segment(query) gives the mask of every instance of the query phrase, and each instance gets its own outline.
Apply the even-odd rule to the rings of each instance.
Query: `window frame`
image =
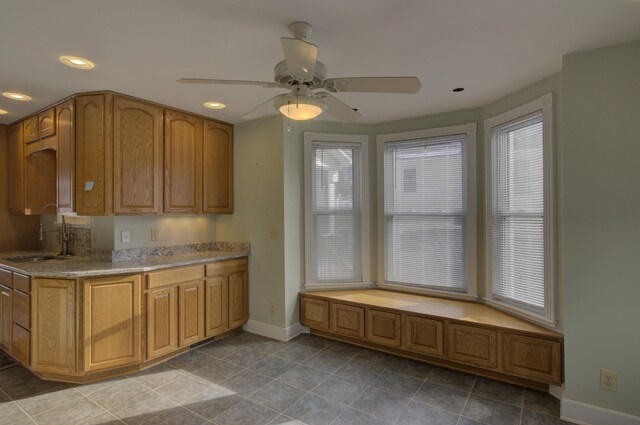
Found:
[[[549,93],[528,103],[484,120],[485,138],[485,289],[484,300],[487,304],[545,326],[557,328],[557,314],[556,297],[557,285],[555,273],[555,239],[556,235],[555,226],[555,178],[554,173],[555,169],[553,137],[554,133],[553,110],[553,95]],[[493,259],[492,208],[492,133],[494,128],[540,111],[542,115],[543,153],[543,224],[544,246],[544,316],[506,301],[495,298],[493,292],[493,270],[492,263]]]
[[[477,190],[476,161],[477,125],[474,121],[461,125],[377,135],[377,215],[378,287],[385,289],[399,290],[418,294],[433,295],[454,299],[477,300],[478,296],[477,287]],[[424,288],[396,283],[386,283],[385,278],[385,248],[384,243],[385,239],[384,158],[385,143],[413,143],[419,139],[458,135],[464,134],[466,138],[466,201],[467,207],[465,225],[465,251],[467,286],[466,292],[458,292],[428,288]]]
[[[304,190],[305,260],[305,277],[304,290],[323,290],[369,288],[373,287],[370,277],[370,250],[369,246],[370,234],[369,176],[368,171],[369,156],[368,151],[369,135],[348,134],[304,132]],[[331,145],[338,147],[342,144],[347,145],[359,144],[360,150],[360,227],[361,259],[362,281],[334,282],[329,283],[314,281],[312,274],[311,254],[313,245],[312,218],[312,174],[313,170],[312,157],[312,148],[315,143],[326,146]]]

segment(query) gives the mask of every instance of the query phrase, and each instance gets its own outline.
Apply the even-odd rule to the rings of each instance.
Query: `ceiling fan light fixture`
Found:
[[[327,109],[327,104],[323,100],[308,96],[302,96],[288,95],[277,99],[274,106],[278,109],[281,114],[291,119],[300,121],[309,120],[315,118]]]

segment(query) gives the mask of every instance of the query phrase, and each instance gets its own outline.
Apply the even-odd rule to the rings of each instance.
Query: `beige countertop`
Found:
[[[227,250],[223,251],[207,251],[193,252],[184,254],[149,258],[131,261],[113,262],[102,262],[83,257],[70,257],[63,259],[57,259],[31,263],[18,263],[7,260],[8,257],[31,255],[50,255],[51,253],[21,251],[0,253],[0,267],[16,272],[35,277],[51,277],[70,278],[137,273],[141,273],[168,268],[208,263],[223,260],[244,257],[250,255],[247,250]]]

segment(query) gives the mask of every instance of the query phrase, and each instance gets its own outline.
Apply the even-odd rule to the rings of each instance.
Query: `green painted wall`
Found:
[[[216,240],[225,241],[250,242],[251,246],[251,255],[249,261],[249,319],[280,327],[285,327],[284,290],[284,208],[282,120],[279,116],[240,124],[234,126],[234,213],[230,215],[218,215],[216,219]],[[270,310],[271,304],[275,305],[274,313]],[[270,231],[276,232],[274,236],[270,237]]]
[[[566,56],[563,61],[563,124],[562,169],[563,185],[562,248],[564,293],[566,396],[570,399],[640,416],[640,364],[640,316],[637,311],[640,301],[640,277],[638,266],[640,255],[640,109],[640,41]],[[618,375],[618,391],[614,393],[599,389],[599,369],[615,370]]]

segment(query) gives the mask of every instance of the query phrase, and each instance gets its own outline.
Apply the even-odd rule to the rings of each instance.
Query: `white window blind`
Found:
[[[463,292],[467,292],[466,259],[467,194],[466,165],[466,134],[388,143],[384,143],[384,270],[386,282],[426,288]]]
[[[362,282],[361,211],[361,148],[359,144],[319,142],[314,141],[311,146],[311,219],[310,227],[311,248],[309,264],[311,268],[311,280],[316,283],[339,282]]]
[[[492,128],[491,133],[491,232],[492,284],[493,298],[543,315],[545,310],[545,244],[543,126],[542,110]]]

